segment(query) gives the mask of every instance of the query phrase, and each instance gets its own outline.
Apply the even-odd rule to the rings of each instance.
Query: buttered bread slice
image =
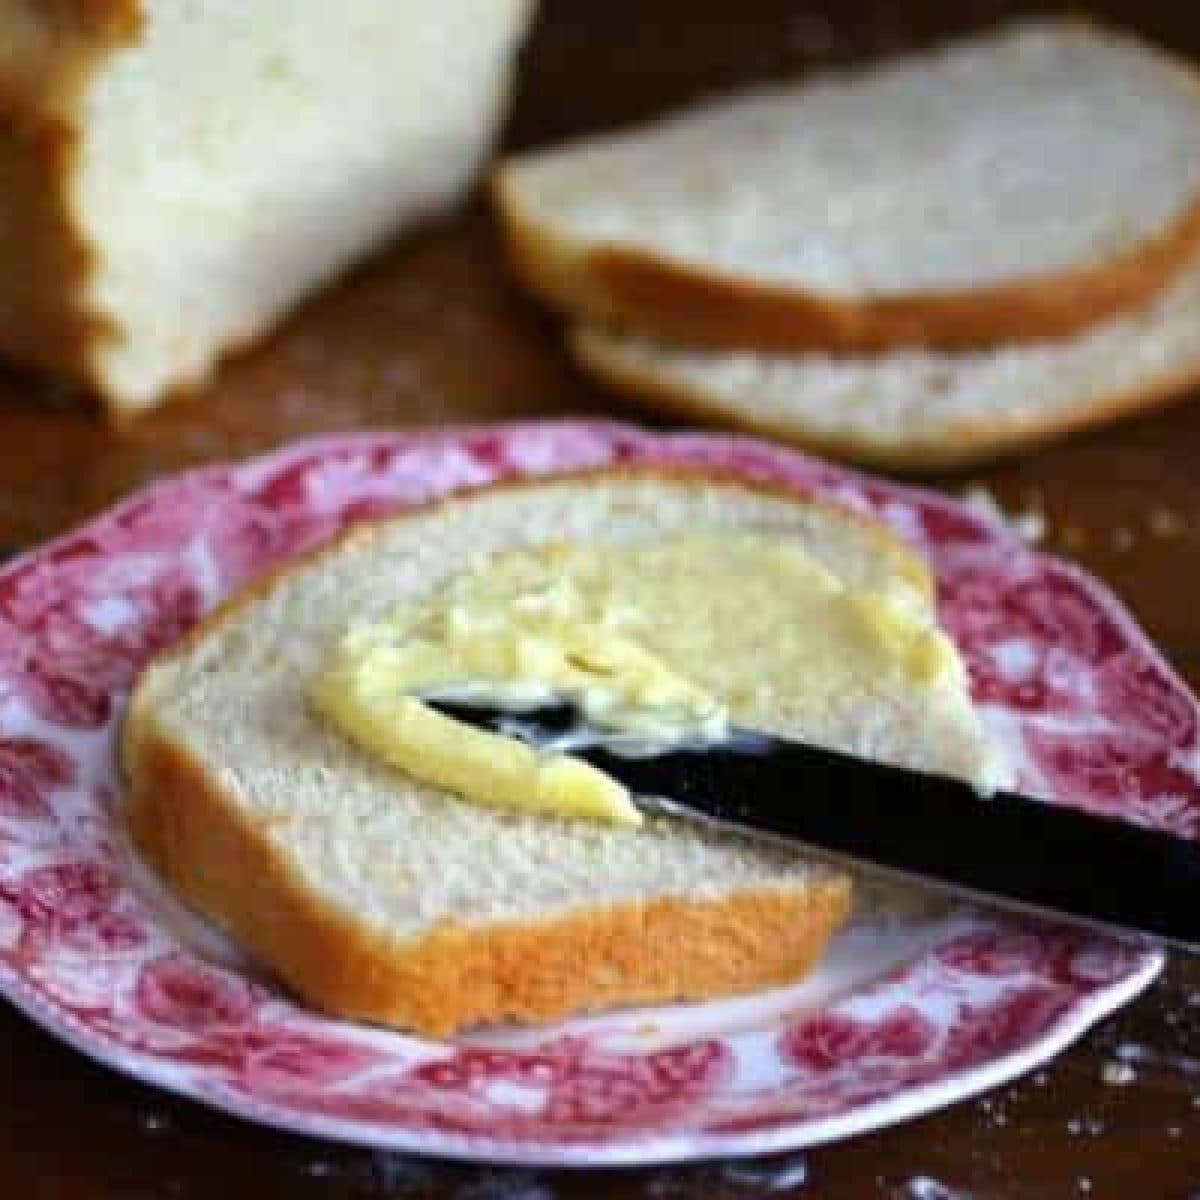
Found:
[[[142,853],[187,900],[231,931],[310,1003],[329,1012],[441,1034],[484,1022],[547,1020],[617,1005],[713,997],[784,983],[808,971],[850,908],[850,883],[842,873],[803,854],[666,818],[621,826],[524,810],[513,794],[447,792],[435,781],[456,782],[433,760],[376,753],[379,727],[360,723],[389,709],[348,705],[339,724],[312,695],[348,630],[395,630],[396,614],[417,613],[412,654],[373,660],[440,681],[473,645],[457,639],[451,657],[428,620],[448,596],[450,623],[489,622],[494,605],[469,600],[511,592],[516,605],[555,588],[538,563],[559,563],[574,590],[550,645],[580,661],[568,618],[576,609],[655,654],[655,661],[719,699],[737,722],[800,735],[868,756],[941,769],[990,786],[1002,771],[968,698],[965,672],[956,656],[876,658],[868,679],[848,669],[830,686],[828,644],[812,689],[787,656],[801,647],[793,621],[766,603],[772,559],[762,547],[782,545],[784,568],[838,581],[816,595],[804,617],[825,622],[826,641],[836,645],[841,622],[865,639],[882,608],[840,609],[830,597],[903,597],[903,627],[935,628],[931,582],[922,564],[880,526],[795,496],[729,480],[649,471],[603,473],[508,485],[452,499],[361,529],[238,595],[141,676],[123,732],[127,822]],[[440,736],[418,744],[453,764],[455,747]],[[716,571],[722,537],[743,569]],[[648,677],[642,700],[661,702],[658,669]],[[503,642],[507,672],[513,645],[542,657],[547,645]]]
[[[458,198],[485,155],[501,112],[514,52],[534,0],[191,0],[11,0],[0,5],[0,353],[18,363],[54,372],[99,393],[114,414],[128,414],[156,403],[170,390],[202,380],[220,354],[260,335],[297,300],[419,216]]]
[[[1066,334],[1148,302],[1200,243],[1200,88],[1192,69],[1124,35],[1072,20],[1021,22],[944,48],[861,69],[711,100],[643,127],[531,151],[503,165],[494,184],[513,264],[528,285],[568,313],[681,343],[772,349],[856,350],[901,345],[960,346]]]

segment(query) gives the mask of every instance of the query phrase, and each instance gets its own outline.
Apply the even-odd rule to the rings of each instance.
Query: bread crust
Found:
[[[138,677],[121,731],[120,758],[128,789],[122,811],[137,849],[185,899],[226,926],[308,1002],[334,1015],[406,1027],[436,1038],[469,1026],[508,1020],[543,1022],[594,1008],[733,995],[792,981],[809,970],[852,908],[850,879],[837,872],[798,886],[748,889],[721,898],[676,896],[581,911],[549,920],[471,928],[450,924],[406,943],[390,939],[316,897],[271,841],[271,832],[248,823],[216,776],[155,723],[152,668]],[[645,479],[701,486],[723,483],[829,510],[868,534],[928,593],[932,583],[920,560],[883,528],[851,512],[801,498],[781,486],[705,470],[621,467],[502,482],[501,488],[534,488],[592,480]],[[372,522],[267,573],[225,601],[150,665],[167,664],[286,579],[291,571],[335,553],[350,539],[370,537],[379,522]],[[402,521],[491,489],[467,488],[389,518]]]
[[[174,888],[201,910],[216,917],[268,963],[305,1001],[336,1016],[400,1026],[437,1038],[480,1023],[549,1021],[593,1008],[727,995],[781,984],[808,971],[850,909],[850,881],[839,875],[796,889],[750,890],[717,900],[677,897],[589,910],[546,921],[469,928],[451,923],[405,943],[368,930],[351,915],[319,901],[270,843],[269,833],[252,827],[223,794],[213,775],[149,722],[136,737],[128,818],[135,843]]]
[[[11,0],[0,9],[0,110],[6,116],[12,113],[64,115],[71,112],[92,66],[116,49],[135,43],[143,29],[144,13],[140,0]]]
[[[1048,414],[1029,412],[1001,421],[961,421],[943,435],[921,435],[892,443],[848,436],[840,437],[804,429],[801,423],[763,419],[740,410],[703,389],[679,384],[606,353],[601,342],[582,325],[568,339],[575,360],[591,375],[626,398],[654,411],[786,442],[804,450],[868,466],[908,472],[958,469],[1032,450],[1063,437],[1185,400],[1200,383],[1200,351],[1192,364],[1164,374],[1144,386],[1092,398],[1072,408]]]
[[[94,253],[72,208],[73,180],[78,162],[80,105],[89,80],[110,52],[137,39],[143,13],[136,0],[26,0],[9,8],[0,23],[6,45],[0,53],[0,230],[12,231],[0,243],[0,352],[20,362],[56,372],[90,389],[101,384],[94,363],[98,346],[115,332],[110,322],[90,308],[85,299],[95,262]]]
[[[142,0],[11,0],[11,7],[25,11],[57,30],[74,30],[82,34],[129,37],[137,31],[144,16]]]
[[[509,169],[502,168],[493,178],[492,192],[510,265],[525,285],[566,314],[633,329],[648,336],[692,345],[770,351],[805,350],[864,352],[907,346],[967,348],[1028,339],[1064,337],[1149,303],[1200,248],[1200,196],[1165,230],[1110,260],[976,288],[849,299],[701,268],[628,246],[611,245],[579,250],[537,225],[523,209]]]

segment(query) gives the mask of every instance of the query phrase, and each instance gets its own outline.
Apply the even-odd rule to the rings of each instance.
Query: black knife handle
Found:
[[[1085,920],[1114,931],[1134,931],[1200,953],[1200,843],[1006,791],[982,799],[971,785],[953,778],[864,760],[820,747],[739,729],[724,741],[639,756],[610,733],[576,740],[585,724],[571,701],[536,706],[519,712],[469,701],[430,697],[426,700],[452,718],[552,750],[565,734],[571,738],[570,752],[620,780],[638,797],[665,797],[665,804],[642,800],[645,807],[700,817],[743,832],[772,835],[958,891],[1059,917]]]
[[[984,799],[969,785],[957,779],[866,761],[817,747],[751,734],[745,740],[641,758],[628,757],[594,746],[579,755],[622,781],[634,793],[663,796],[704,817],[752,831],[794,839],[823,850],[936,881],[979,895],[1000,897],[1033,909],[1071,914],[1105,926],[1131,928],[1195,951],[1200,945],[1200,844],[1109,818],[1003,791]]]

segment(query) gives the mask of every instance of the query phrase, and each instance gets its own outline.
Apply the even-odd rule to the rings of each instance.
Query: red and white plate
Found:
[[[885,520],[935,565],[944,620],[968,659],[976,700],[1030,790],[1190,837],[1200,836],[1200,710],[1109,592],[1076,568],[1027,549],[992,520],[943,497],[882,482],[747,439],[702,435],[661,436],[614,424],[567,423],[470,430],[434,435],[360,435],[308,442],[245,465],[201,469],[150,488],[84,528],[0,571],[0,989],[37,1023],[93,1058],[143,1080],[265,1124],[376,1146],[465,1158],[560,1164],[646,1162],[804,1147],[903,1120],[981,1091],[1041,1063],[1152,981],[1163,960],[1085,933],[883,894],[836,943],[823,969],[799,988],[741,1000],[622,1014],[533,1031],[483,1033],[446,1044],[336,1021],[305,1010],[169,901],[131,861],[116,816],[120,787],[113,742],[131,680],[146,660],[257,571],[325,540],[349,523],[493,480],[622,462],[698,463],[781,482]]]

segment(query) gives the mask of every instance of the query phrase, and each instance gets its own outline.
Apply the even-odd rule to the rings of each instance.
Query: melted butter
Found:
[[[517,707],[569,696],[600,729],[636,734],[652,746],[721,737],[732,718],[749,725],[819,725],[823,710],[862,699],[899,676],[906,688],[930,686],[948,671],[963,671],[954,647],[935,626],[927,600],[910,579],[894,577],[878,590],[853,589],[795,545],[757,534],[699,531],[659,541],[599,544],[551,544],[499,554],[450,581],[437,599],[395,612],[388,620],[347,630],[311,691],[316,706],[364,749],[393,766],[478,803],[635,825],[641,818],[625,789],[605,774],[569,755],[540,752],[515,738],[479,731],[432,710],[420,695],[450,695]]]

